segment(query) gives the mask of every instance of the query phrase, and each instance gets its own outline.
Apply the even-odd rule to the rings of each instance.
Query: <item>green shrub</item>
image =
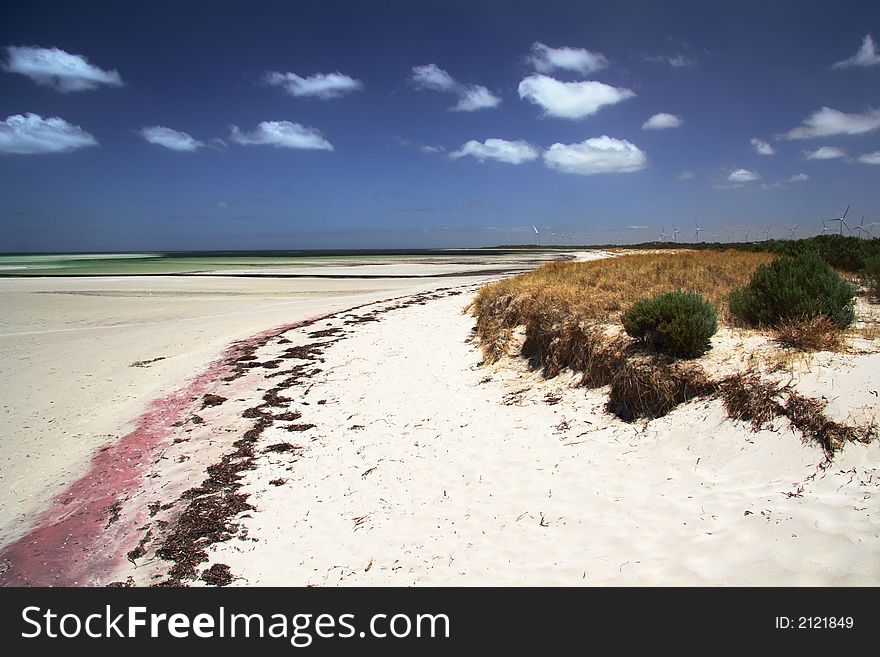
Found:
[[[671,292],[638,301],[623,315],[623,326],[630,336],[661,351],[677,356],[687,357],[698,355],[708,349],[710,337],[717,331],[717,319],[715,311],[711,305],[698,294],[687,292]]]
[[[860,272],[864,267],[868,258],[877,254],[880,249],[880,240],[875,239],[869,240],[862,239],[852,236],[842,236],[838,234],[824,234],[805,239],[793,240],[775,240],[741,244],[735,245],[738,249],[750,251],[767,252],[794,257],[809,252],[815,253],[835,269],[847,272]]]
[[[838,274],[816,253],[806,252],[794,257],[782,257],[767,265],[763,265],[757,269],[748,285],[730,294],[729,305],[732,314],[751,325],[776,326],[781,320],[796,319],[807,319],[824,315],[841,328],[847,327],[854,319],[854,288]]]
[[[867,259],[862,274],[863,280],[867,288],[869,295],[874,299],[880,300],[880,254]]]

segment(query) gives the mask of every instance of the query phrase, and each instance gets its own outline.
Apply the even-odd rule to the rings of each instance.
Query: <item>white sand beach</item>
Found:
[[[459,313],[467,297],[453,297],[391,312],[379,323],[364,325],[324,353],[323,372],[310,380],[307,394],[292,389],[289,408],[317,427],[295,435],[273,425],[262,434],[261,446],[288,440],[303,448],[296,454],[262,454],[244,480],[257,510],[241,521],[247,539],[217,543],[210,552],[211,561],[228,564],[241,585],[852,585],[880,583],[880,513],[877,472],[880,446],[848,446],[828,471],[817,474],[823,456],[820,448],[805,445],[784,425],[754,434],[724,417],[720,401],[692,402],[659,420],[628,424],[605,413],[603,392],[571,387],[571,377],[545,381],[522,362],[481,369],[479,352],[468,340],[473,319]],[[862,356],[844,372],[817,365],[807,378],[825,377],[842,398],[878,409],[866,385],[880,355]]]
[[[0,411],[0,549],[32,527],[35,514],[48,506],[51,499],[84,472],[97,449],[131,430],[133,422],[153,400],[163,397],[206,368],[229,343],[271,328],[370,301],[442,286],[449,281],[443,275],[479,274],[483,271],[531,266],[528,257],[520,260],[460,257],[449,263],[389,262],[357,267],[303,267],[296,269],[297,278],[273,278],[271,270],[261,270],[259,279],[227,276],[151,276],[0,279],[0,361],[3,365]]]
[[[60,441],[40,450],[34,442],[47,425],[30,425],[31,457],[15,454],[33,474],[52,472],[60,483],[155,398],[208,364],[225,343],[267,328],[325,313],[324,319],[264,334],[231,350],[225,366],[184,392],[152,450],[118,494],[82,505],[98,514],[88,538],[67,527],[65,536],[76,536],[71,581],[57,571],[57,583],[151,585],[183,579],[185,584],[228,583],[246,586],[461,585],[726,585],[877,585],[880,581],[880,444],[848,444],[828,465],[821,447],[805,443],[784,417],[759,432],[726,417],[720,399],[697,399],[651,421],[624,422],[605,411],[606,391],[578,387],[573,373],[546,380],[516,354],[486,368],[471,334],[475,319],[462,312],[481,279],[384,282],[381,290],[364,283],[315,298],[251,297],[223,315],[223,301],[181,301],[192,317],[162,327],[133,321],[120,330],[93,329],[116,359],[112,362],[69,356],[94,333],[83,322],[64,333],[34,321],[34,335],[53,336],[36,364],[45,369],[62,354],[83,374],[103,374],[104,381],[83,388],[90,407],[43,419],[66,422],[65,438],[77,445],[59,466]],[[879,410],[875,376],[880,360],[874,341],[865,339],[847,353],[808,355],[782,372],[803,395],[829,398],[828,412],[836,421],[871,421]],[[774,351],[767,337],[724,329],[715,336],[707,363],[716,371],[735,370],[757,354]],[[21,479],[3,483],[34,509],[48,494]],[[123,362],[167,356],[146,368],[121,367]],[[41,389],[37,372],[24,380],[32,394]],[[48,417],[36,402],[27,408],[35,419]],[[250,282],[213,281],[212,285],[246,287]],[[105,290],[123,290],[132,283],[105,283]],[[79,281],[69,286],[79,293],[95,282]],[[62,511],[60,524],[79,521]],[[88,426],[99,426],[106,434],[85,433]],[[15,583],[36,583],[24,574]]]

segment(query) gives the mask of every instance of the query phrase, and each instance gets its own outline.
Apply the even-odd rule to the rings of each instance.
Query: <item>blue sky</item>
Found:
[[[875,2],[299,2],[30,2],[6,3],[0,29],[0,251],[382,248],[469,246],[534,242],[534,224],[542,242],[642,242],[678,225],[681,240],[694,238],[694,220],[704,228],[701,239],[754,237],[768,225],[779,238],[797,223],[804,236],[852,203],[851,217],[880,223],[880,6]]]

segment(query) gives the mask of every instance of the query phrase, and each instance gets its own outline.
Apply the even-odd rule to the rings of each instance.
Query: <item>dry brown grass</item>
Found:
[[[781,386],[761,379],[760,375],[752,371],[748,371],[730,376],[719,383],[718,390],[727,414],[730,418],[749,422],[754,430],[760,430],[774,418],[782,414],[783,409],[777,399],[782,393]]]
[[[784,346],[807,352],[824,351],[839,351],[843,343],[843,335],[841,329],[828,318],[823,315],[811,318],[803,318],[784,320],[774,329],[773,334],[776,340]]]
[[[492,363],[507,353],[518,326],[525,330],[522,352],[533,360],[548,378],[558,375],[566,366],[582,374],[581,385],[593,387],[610,385],[607,410],[626,420],[661,417],[683,402],[699,397],[720,397],[730,418],[747,421],[758,431],[775,418],[786,417],[805,440],[822,446],[828,460],[848,441],[867,442],[877,437],[877,425],[851,426],[835,422],[824,414],[825,401],[803,397],[790,387],[764,380],[754,369],[716,381],[710,380],[697,364],[646,354],[619,328],[620,315],[638,300],[674,290],[694,291],[713,303],[721,323],[729,323],[728,294],[747,283],[757,267],[774,259],[774,255],[742,252],[681,251],[629,255],[589,262],[550,263],[535,271],[481,287],[468,309],[476,318],[475,334],[482,344],[485,362]],[[839,348],[842,334],[827,319],[785,323],[774,335],[782,343],[805,351]]]
[[[829,463],[836,452],[850,442],[868,443],[877,437],[877,425],[872,421],[863,425],[851,425],[839,423],[828,417],[824,411],[828,402],[824,399],[808,398],[798,393],[790,387],[763,380],[757,372],[747,371],[725,378],[717,387],[729,418],[749,421],[754,431],[762,430],[773,418],[786,417],[794,428],[800,432],[804,442],[818,444],[823,450]]]
[[[731,291],[746,284],[757,267],[774,259],[774,255],[730,250],[725,252],[703,251],[682,251],[671,253],[634,254],[588,262],[554,262],[528,273],[484,286],[478,292],[470,308],[477,319],[477,336],[483,345],[485,362],[492,363],[505,352],[513,328],[523,326],[532,345],[536,347],[540,363],[550,375],[568,364],[582,370],[578,363],[588,355],[578,353],[581,337],[594,334],[596,327],[617,322],[624,311],[641,299],[665,292],[680,290],[695,292],[706,298],[715,308],[721,323],[729,321],[727,298]]]
[[[661,417],[688,400],[713,394],[716,388],[707,378],[702,370],[692,364],[649,358],[625,360],[612,376],[607,405],[607,409],[622,419],[629,421],[639,418],[654,418]]]

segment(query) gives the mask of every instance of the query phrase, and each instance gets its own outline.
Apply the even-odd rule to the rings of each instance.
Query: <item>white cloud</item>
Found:
[[[441,146],[423,145],[425,146],[418,147],[420,151],[427,154],[435,154],[445,152],[445,148]]]
[[[544,154],[544,163],[550,168],[565,173],[588,175],[603,173],[632,172],[642,169],[647,165],[646,154],[633,144],[625,140],[621,140],[604,136],[592,138],[579,143],[569,145],[558,143],[553,144]]]
[[[492,159],[512,164],[519,164],[537,159],[540,153],[536,147],[523,140],[512,141],[490,138],[483,143],[473,140],[468,141],[457,151],[450,153],[450,158],[457,159],[466,156],[472,156],[482,162],[488,159]]]
[[[203,143],[195,139],[187,133],[161,126],[143,127],[138,133],[150,143],[162,146],[169,149],[177,151],[192,152],[203,146]]]
[[[657,113],[650,117],[642,126],[642,130],[660,130],[680,127],[683,123],[682,119],[678,116],[667,113]]]
[[[738,183],[743,183],[761,180],[761,175],[756,172],[744,169],[737,169],[730,174],[727,179],[729,182]]]
[[[88,132],[57,117],[45,118],[29,112],[26,116],[18,115],[9,116],[5,121],[0,122],[0,152],[15,154],[31,154],[67,152],[86,147],[99,145],[97,140]]]
[[[237,126],[232,124],[230,138],[233,142],[244,145],[269,145],[282,148],[334,150],[332,145],[327,141],[317,129],[286,121],[266,121],[260,123],[253,131],[246,133],[241,132]]]
[[[608,59],[600,53],[592,52],[582,48],[563,47],[559,48],[552,48],[540,42],[535,42],[532,47],[528,60],[538,72],[547,73],[557,69],[569,70],[584,74],[592,73],[606,68],[609,64]]]
[[[775,154],[775,150],[772,145],[765,141],[758,138],[752,138],[750,142],[753,147],[757,153],[763,155],[770,156]]]
[[[836,63],[831,67],[835,69],[857,66],[866,67],[880,65],[880,55],[871,35],[869,34],[864,37],[862,46],[858,52],[853,56],[845,60]]]
[[[862,114],[849,114],[827,107],[822,107],[803,121],[802,125],[795,128],[782,136],[788,139],[804,139],[845,134],[850,135],[866,133],[880,128],[880,110],[870,110]]]
[[[634,92],[628,89],[613,87],[597,81],[563,82],[544,75],[532,75],[522,80],[517,88],[520,97],[541,107],[547,116],[572,119],[578,119],[595,114],[602,106],[614,104],[635,96]]]
[[[495,95],[487,88],[481,85],[464,85],[434,63],[412,67],[411,81],[416,88],[422,90],[430,90],[447,93],[453,93],[459,96],[459,102],[451,108],[454,111],[474,111],[497,107],[501,102],[501,98]]]
[[[693,179],[695,176],[694,172],[688,170],[684,170],[675,176],[675,180],[682,181]]]
[[[804,157],[808,160],[824,160],[841,158],[846,157],[846,152],[841,148],[830,146],[824,146],[812,151],[804,151]]]
[[[857,159],[860,163],[869,164],[880,165],[880,150],[861,155]]]
[[[486,87],[479,85],[468,85],[460,88],[458,92],[460,97],[459,102],[450,109],[456,111],[473,111],[493,108],[500,104],[501,99],[490,92]]]
[[[6,71],[25,75],[38,84],[51,87],[63,93],[96,89],[100,85],[119,87],[124,84],[117,70],[105,71],[91,64],[84,56],[72,54],[57,48],[23,47],[11,46],[7,47],[8,59],[4,66]]]
[[[810,178],[809,176],[803,173],[799,173],[792,176],[783,182],[788,183],[795,183],[808,181]]]
[[[291,72],[267,72],[264,78],[265,82],[270,85],[282,88],[289,94],[296,97],[312,97],[324,100],[337,98],[347,93],[360,90],[364,87],[362,82],[340,72],[328,73],[317,73],[305,78]]]
[[[416,66],[412,68],[412,74],[411,79],[417,89],[426,89],[443,92],[455,91],[459,84],[449,73],[439,67],[435,64],[431,63],[426,65]]]
[[[695,66],[697,62],[693,59],[689,58],[682,54],[672,56],[666,55],[650,56],[646,57],[646,60],[657,63],[664,63],[674,68],[685,68]]]

